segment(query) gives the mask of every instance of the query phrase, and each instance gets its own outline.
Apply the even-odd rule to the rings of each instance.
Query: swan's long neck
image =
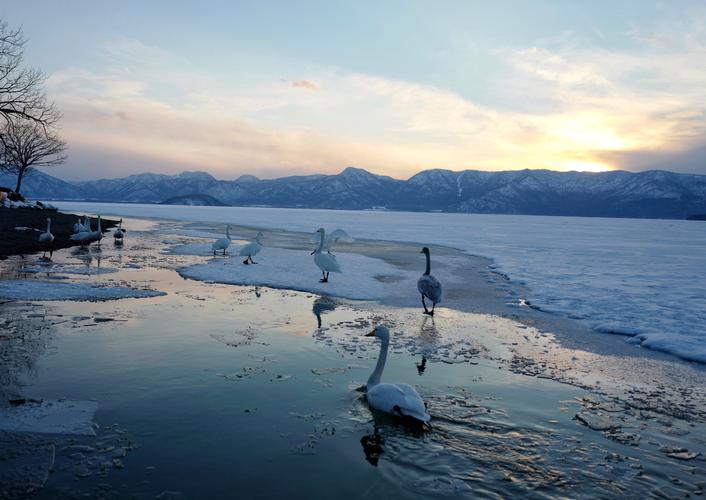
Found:
[[[51,225],[51,219],[48,219],[47,222],[47,231],[45,232],[50,233]]]
[[[101,218],[102,217],[98,216],[97,229],[97,231],[102,233],[101,224]]]
[[[426,260],[426,269],[424,275],[430,275],[430,267],[431,269],[430,260],[430,254],[427,252],[425,252]]]
[[[389,343],[389,339],[381,339],[381,346],[379,355],[376,366],[373,372],[370,376],[367,382],[367,387],[369,388],[376,385],[380,383],[381,376],[385,365],[388,351]]]
[[[226,236],[228,240],[231,240],[231,237],[229,232],[230,228],[230,226],[227,226],[226,229]]]
[[[259,233],[258,233],[255,241],[260,245],[262,245],[262,235]]]
[[[325,242],[325,232],[322,228],[321,232],[320,243],[316,253],[320,253],[323,251]]]

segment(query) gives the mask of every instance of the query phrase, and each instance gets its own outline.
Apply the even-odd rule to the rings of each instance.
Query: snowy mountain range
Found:
[[[350,167],[338,174],[298,176],[262,180],[248,174],[231,181],[218,180],[206,172],[185,172],[179,175],[141,174],[118,179],[107,179],[84,182],[66,182],[42,172],[35,172],[27,177],[23,185],[23,193],[31,198],[51,200],[74,200],[149,203],[178,202],[181,198],[185,203],[203,204],[205,200],[226,205],[345,209],[377,209],[479,213],[658,218],[685,218],[690,215],[706,213],[706,176],[659,171],[640,172],[614,171],[597,173],[532,170],[492,172],[469,170],[458,172],[437,169],[423,171],[406,180],[401,180],[374,174],[362,169]],[[14,185],[11,178],[0,175],[0,185]]]

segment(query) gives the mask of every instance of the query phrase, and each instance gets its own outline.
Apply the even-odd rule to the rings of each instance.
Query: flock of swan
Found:
[[[366,395],[369,406],[376,410],[417,423],[426,423],[431,419],[424,402],[414,387],[408,384],[381,382],[389,348],[390,336],[389,329],[383,325],[379,325],[367,335],[380,338],[381,346],[376,365],[366,384]],[[317,248],[310,254],[314,256],[314,262],[323,274],[320,282],[327,283],[331,272],[342,273],[341,267],[332,251],[334,245],[339,241],[353,241],[345,231],[338,229],[327,236],[324,228],[319,228],[312,239],[318,242]],[[431,261],[429,247],[424,247],[421,251],[426,259],[426,269],[416,284],[421,297],[424,313],[433,317],[435,308],[442,298],[442,285],[431,273]],[[255,240],[242,247],[239,251],[240,257],[246,257],[243,263],[247,265],[257,263],[251,258],[263,249],[262,232],[258,232]],[[211,248],[214,256],[221,250],[223,256],[233,240],[230,234],[231,225],[227,225],[225,237],[214,241]],[[426,299],[431,300],[431,310],[427,306]]]
[[[431,419],[424,402],[414,387],[403,383],[390,383],[380,382],[385,365],[389,348],[390,334],[389,329],[383,325],[379,325],[367,335],[380,338],[381,346],[376,365],[366,384],[367,400],[371,408],[395,416],[422,423],[427,422]],[[339,241],[353,241],[345,231],[338,229],[327,236],[324,228],[319,228],[314,235],[318,242],[317,248],[311,253],[317,266],[323,272],[320,282],[327,283],[331,272],[342,273],[341,267],[332,251],[334,245]],[[430,249],[425,246],[421,251],[426,256],[426,266],[424,274],[420,277],[417,284],[425,314],[433,316],[436,304],[441,302],[442,294],[442,285],[431,273]],[[83,220],[78,219],[73,228],[74,232],[69,238],[73,241],[79,242],[82,246],[101,241],[103,237],[100,214],[97,218],[97,228],[93,230],[90,218],[84,215]],[[263,232],[258,232],[254,240],[238,250],[241,257],[245,257],[244,265],[257,264],[253,259],[263,248]],[[214,257],[219,250],[224,256],[233,239],[230,234],[231,225],[227,225],[225,238],[220,238],[213,242],[212,249]],[[47,229],[39,235],[39,242],[51,251],[54,237],[51,231],[51,218],[47,218]],[[113,235],[116,244],[122,244],[125,233],[121,220]],[[426,299],[430,300],[432,304],[431,310],[427,308]]]

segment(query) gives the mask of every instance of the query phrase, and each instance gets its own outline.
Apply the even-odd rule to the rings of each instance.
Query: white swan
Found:
[[[314,262],[322,270],[323,277],[319,282],[328,283],[329,272],[342,273],[341,268],[333,254],[323,253],[325,246],[325,230],[321,228],[316,231],[320,234],[320,240],[319,247],[314,252]]]
[[[47,225],[46,232],[40,233],[38,240],[44,247],[44,251],[43,258],[46,254],[46,250],[49,249],[51,257],[53,254],[53,246],[54,236],[51,232],[51,219],[47,217]]]
[[[335,245],[338,241],[347,242],[352,242],[354,241],[352,237],[342,229],[336,229],[327,236],[326,237],[324,243],[323,250],[327,251],[327,253],[332,254],[332,250]],[[317,243],[319,242],[319,235],[317,230],[312,236],[312,242]],[[315,249],[311,254],[313,255],[316,251]]]
[[[78,218],[76,223],[73,226],[73,232],[74,234],[85,231],[90,231],[90,227],[86,216],[84,215],[83,221],[81,218]]]
[[[117,229],[114,232],[114,240],[116,244],[122,244],[125,232],[126,231],[122,229],[122,218],[121,218],[118,225]]]
[[[97,229],[94,231],[90,232],[91,236],[90,238],[90,242],[98,242],[99,244],[103,237],[103,232],[101,226],[101,217],[102,216],[98,215],[97,220]]]
[[[419,253],[424,253],[426,257],[426,269],[424,274],[419,279],[417,284],[418,290],[422,297],[422,302],[424,309],[424,313],[433,316],[436,304],[441,302],[442,296],[442,287],[440,282],[435,277],[430,274],[430,253],[429,248],[425,247]],[[425,298],[427,298],[432,301],[432,307],[431,311],[428,310],[426,305]]]
[[[261,251],[263,247],[262,240],[263,235],[262,232],[258,232],[254,241],[242,247],[239,252],[239,256],[244,256],[247,258],[242,262],[245,264],[257,264],[252,260],[252,256],[257,255]]]
[[[230,223],[226,228],[226,238],[221,238],[216,240],[212,245],[212,250],[215,257],[217,250],[222,250],[224,257],[225,255],[226,249],[230,246],[232,239],[229,232],[231,228]]]
[[[83,246],[92,242],[92,236],[91,223],[90,219],[86,216],[84,216],[84,224],[82,224],[83,229],[80,231],[75,233],[70,236],[70,240],[79,242]]]
[[[377,336],[381,341],[381,348],[375,369],[366,383],[368,404],[374,409],[398,416],[411,418],[421,422],[427,422],[431,418],[422,399],[414,388],[407,384],[380,383],[380,379],[385,366],[389,345],[389,331],[387,327],[379,325],[365,336]]]

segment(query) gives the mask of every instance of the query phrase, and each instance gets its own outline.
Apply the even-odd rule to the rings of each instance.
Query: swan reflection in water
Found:
[[[78,246],[73,248],[71,252],[71,256],[79,260],[88,268],[90,267],[95,259],[95,268],[100,268],[102,255],[102,250],[98,247],[93,248],[89,247]]]
[[[326,296],[322,296],[313,301],[312,311],[317,319],[317,328],[322,328],[322,322],[321,315],[327,312],[335,310],[336,306],[336,302],[331,298]]]
[[[428,357],[434,350],[439,337],[438,331],[435,325],[435,321],[433,316],[425,315],[420,327],[419,339],[420,341],[420,348],[422,357],[420,362],[416,364],[418,375],[421,376],[426,372]]]
[[[380,457],[384,452],[383,446],[384,440],[380,434],[377,425],[376,425],[372,434],[363,436],[360,441],[365,455],[365,459],[373,466],[377,467]]]

